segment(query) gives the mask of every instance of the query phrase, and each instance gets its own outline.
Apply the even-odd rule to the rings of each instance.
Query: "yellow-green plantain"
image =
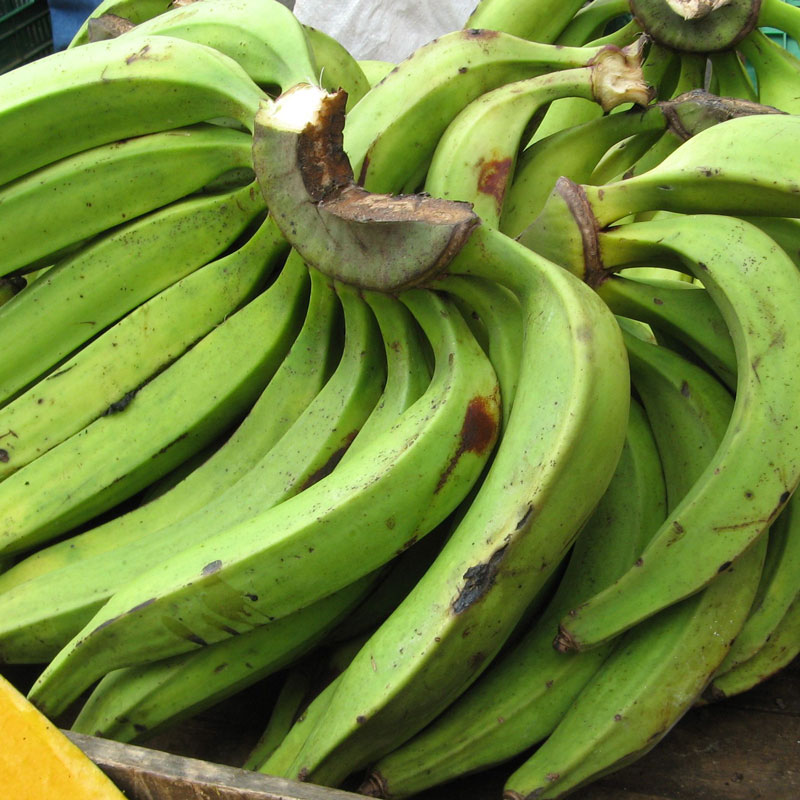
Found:
[[[197,192],[221,177],[236,171],[246,174],[251,165],[250,140],[247,134],[228,128],[201,123],[193,126],[122,140],[87,150],[48,165],[4,186],[0,191],[0,203],[3,209],[0,225],[0,271],[4,274],[25,269],[25,273],[56,260],[58,253],[106,230]]]
[[[368,575],[335,593],[282,619],[261,626],[239,636],[229,638],[207,647],[154,662],[112,671],[101,680],[83,705],[72,726],[72,730],[125,742],[136,740],[190,717],[290,665],[322,641],[357,604],[374,584],[378,575]]]
[[[609,270],[643,263],[688,269],[703,283],[724,317],[735,346],[737,365],[736,401],[729,428],[705,474],[673,511],[642,555],[641,560],[614,584],[564,617],[558,646],[581,649],[601,643],[665,607],[701,589],[750,548],[776,518],[794,490],[800,477],[800,430],[793,424],[800,410],[800,387],[794,379],[800,330],[791,309],[800,299],[800,276],[793,262],[768,236],[749,223],[731,217],[704,215],[676,216],[620,226],[598,234],[598,253]],[[600,284],[596,274],[588,280]]]
[[[525,0],[479,0],[477,6],[465,23],[465,28],[483,28],[507,32],[520,37],[534,39],[543,42],[554,42],[576,13],[585,4],[580,0]]]
[[[411,796],[429,787],[503,761],[524,750],[548,735],[578,692],[608,655],[609,648],[569,657],[556,653],[550,644],[560,615],[579,597],[591,595],[599,586],[609,583],[629,566],[666,514],[666,498],[659,454],[642,407],[634,401],[631,405],[625,447],[607,490],[577,538],[567,568],[549,605],[513,647],[506,649],[469,690],[415,737],[374,764],[359,792],[370,796],[395,797]]]
[[[110,413],[99,418],[0,483],[0,553],[21,552],[64,533],[126,499],[208,444],[213,438],[244,415],[282,361],[300,327],[307,302],[307,275],[304,269],[282,271],[275,292],[263,292],[233,314],[155,377],[123,397]],[[263,336],[263,327],[271,327],[277,335]]]
[[[198,269],[139,306],[61,364],[56,374],[42,379],[0,410],[0,430],[15,433],[0,440],[4,455],[0,463],[0,481],[104,414],[113,413],[114,408],[179,357],[198,340],[263,289],[288,247],[269,216],[247,241],[237,250]]]
[[[287,6],[277,0],[203,0],[175,7],[149,20],[138,23],[122,36],[130,37],[162,35],[181,38],[213,48],[236,61],[257,85],[266,90],[275,91],[275,87],[285,90],[295,83],[313,81],[317,76],[316,65],[302,25]],[[90,21],[90,34],[92,24],[101,21],[101,16]]]
[[[264,202],[253,184],[230,191],[181,200],[110,231],[66,257],[0,309],[0,330],[5,350],[0,369],[0,403],[5,403],[46,372],[51,380],[57,380],[59,362],[109,325],[154,295],[227,251],[264,212]]]
[[[757,28],[738,44],[738,49],[754,71],[757,85],[757,96],[760,103],[777,108],[789,114],[797,114],[800,110],[800,104],[796,87],[800,79],[800,60],[786,48],[780,45]]]
[[[746,622],[728,654],[715,675],[715,682],[728,672],[734,670],[756,656],[761,649],[768,645],[775,630],[800,592],[800,570],[798,566],[800,559],[800,516],[797,497],[793,496],[782,513],[770,528],[767,556],[760,586]]]
[[[736,356],[734,346],[724,320],[717,306],[704,288],[684,281],[628,276],[626,270],[620,274],[611,276],[597,288],[598,293],[615,314],[633,318],[646,323],[659,335],[665,333],[681,342],[706,364],[732,391],[736,385]]]
[[[334,38],[315,28],[305,25],[304,29],[318,69],[315,77],[320,86],[332,91],[341,89],[347,92],[347,106],[348,110],[366,94],[370,87],[366,76],[358,63],[345,47]]]
[[[800,178],[792,169],[794,146],[800,127],[800,116],[778,113],[758,113],[726,120],[701,131],[684,142],[655,167],[633,177],[600,186],[578,185],[566,179],[559,180],[538,217],[518,237],[521,242],[560,263],[566,261],[577,263],[595,258],[592,233],[632,214],[660,210],[689,214],[703,213],[792,217],[800,214],[800,194],[797,189]],[[767,138],[771,147],[762,146]]]
[[[764,536],[740,560],[716,577],[708,588],[642,622],[616,642],[604,647],[612,652],[572,704],[546,741],[505,783],[505,800],[533,797],[561,797],[590,780],[631,762],[652,748],[696,701],[743,625],[759,582],[767,542]],[[734,400],[724,386],[709,374],[661,346],[644,342],[626,333],[633,385],[640,395],[650,421],[663,468],[668,509],[673,512],[697,483],[702,481],[728,426]]]
[[[755,686],[771,677],[794,660],[800,652],[800,594],[793,601],[782,618],[769,633],[768,638],[757,652],[748,659],[737,664],[727,671],[714,677],[706,693],[706,699],[719,700],[747,691]]]
[[[0,88],[0,144],[4,157],[0,173],[0,185],[42,166],[91,147],[118,140],[220,118],[231,118],[250,131],[256,108],[265,95],[234,60],[211,48],[169,36],[120,37],[58,52],[12,70],[1,77]]]

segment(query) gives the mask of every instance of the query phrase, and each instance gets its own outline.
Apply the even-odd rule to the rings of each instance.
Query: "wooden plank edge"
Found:
[[[364,796],[352,793],[266,775],[251,771],[212,763],[139,746],[121,743],[99,737],[63,730],[62,732],[114,781],[130,800],[243,800],[356,800]]]

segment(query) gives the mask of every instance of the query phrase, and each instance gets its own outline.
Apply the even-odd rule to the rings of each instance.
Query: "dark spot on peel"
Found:
[[[728,569],[729,569],[732,564],[732,561],[725,561],[718,569],[718,574],[724,572]]]
[[[343,457],[356,435],[358,431],[352,431],[347,436],[343,445],[331,454],[326,462],[321,467],[311,474],[301,486],[301,490],[305,489],[309,487],[331,474]]]
[[[518,531],[525,527],[528,522],[533,514],[534,509],[533,504],[529,505],[521,519],[518,522],[515,527],[515,530]]]
[[[494,584],[501,562],[505,554],[507,546],[503,546],[494,552],[487,562],[470,567],[463,575],[465,583],[452,605],[452,609],[455,614],[460,614],[482,598]]]
[[[203,647],[209,646],[206,640],[195,634],[191,633],[186,636],[187,641],[197,644]]]
[[[688,398],[691,397],[691,391],[689,385],[687,381],[683,381],[681,385],[680,391],[681,395]]]
[[[475,397],[469,403],[459,436],[459,444],[457,449],[441,476],[435,490],[435,494],[443,487],[456,466],[462,454],[472,452],[479,455],[487,451],[495,442],[498,430],[498,423],[497,406],[493,399],[482,397]]]
[[[779,499],[779,503],[782,505],[786,503],[789,499],[792,493],[788,491],[784,491],[781,495]]]
[[[10,457],[8,451],[4,449],[0,449],[0,463],[7,463],[10,461]]]
[[[471,28],[464,31],[465,37],[471,39],[482,39],[487,40],[495,38],[499,35],[497,31],[486,29]]]
[[[494,198],[498,213],[502,208],[503,201],[509,181],[512,164],[512,158],[504,158],[506,159],[484,161],[481,165],[477,185],[478,191]]]
[[[214,673],[218,673],[225,669],[227,667],[227,663],[223,662],[215,667],[213,671]]]
[[[258,595],[250,593],[245,593],[245,598],[253,602],[257,601],[258,599]]]
[[[367,717],[363,715],[358,715],[356,718],[356,722],[360,725],[362,725],[367,721]]]
[[[486,659],[486,653],[478,651],[480,652],[473,653],[469,658],[469,664],[472,670],[477,670]]]

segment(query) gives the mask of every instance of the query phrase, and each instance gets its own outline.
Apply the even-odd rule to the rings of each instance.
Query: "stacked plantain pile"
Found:
[[[402,797],[527,752],[531,757],[507,779],[505,798],[557,797],[648,752],[692,705],[744,692],[800,653],[800,511],[792,495],[800,479],[800,179],[796,156],[800,63],[759,29],[770,25],[800,40],[800,10],[779,0],[483,0],[462,29],[440,37],[398,65],[357,61],[333,39],[300,24],[277,0],[105,0],[67,49],[0,78],[0,327],[5,345],[0,387],[0,662],[45,665],[29,696],[51,718],[78,708],[75,730],[130,741],[184,718],[272,674],[285,682],[247,767],[382,797]]]

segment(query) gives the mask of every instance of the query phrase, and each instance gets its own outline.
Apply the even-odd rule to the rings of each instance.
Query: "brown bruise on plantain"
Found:
[[[470,452],[480,455],[484,453],[493,446],[497,438],[499,418],[497,412],[498,405],[495,399],[479,396],[471,399],[468,405],[459,435],[459,444],[454,454],[442,473],[436,486],[435,493],[442,489],[463,454]]]
[[[501,212],[512,167],[512,158],[494,159],[481,162],[477,187],[478,191],[493,198],[495,202],[497,213]]]

